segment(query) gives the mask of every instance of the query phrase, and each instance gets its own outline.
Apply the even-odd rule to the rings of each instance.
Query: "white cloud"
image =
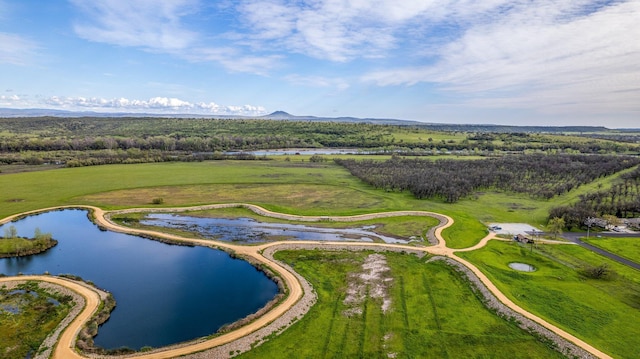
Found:
[[[185,27],[181,18],[194,11],[197,4],[194,0],[98,0],[94,1],[70,0],[83,13],[83,20],[75,22],[74,29],[78,36],[91,41],[107,43],[122,46],[131,46],[163,51],[174,51],[186,48],[193,44],[197,39],[198,35]]]
[[[178,98],[162,97],[154,97],[147,100],[120,98],[107,99],[96,97],[76,97],[54,96],[32,100],[14,95],[7,96],[1,95],[0,100],[0,105],[16,108],[28,108],[44,106],[48,108],[62,109],[76,111],[121,112],[146,113],[173,114],[227,115],[237,115],[256,116],[266,114],[266,110],[263,106],[247,105],[220,105],[213,102],[190,102]]]
[[[434,65],[371,72],[362,78],[366,81],[372,81],[382,86],[397,85],[412,85],[423,82],[437,84],[450,91],[460,93],[472,99],[471,103],[478,106],[536,108],[546,112],[593,111],[606,112],[615,109],[640,112],[640,28],[637,24],[640,17],[640,1],[630,1],[601,7],[594,1],[539,1],[523,3],[495,15],[492,22],[472,24],[461,37],[440,48],[437,55],[439,59]]]
[[[0,95],[0,106],[11,106],[21,101],[20,97],[16,95]]]
[[[34,42],[22,36],[13,34],[0,32],[0,58],[0,64],[23,65],[27,65],[33,62],[36,55],[37,55],[38,45]]]

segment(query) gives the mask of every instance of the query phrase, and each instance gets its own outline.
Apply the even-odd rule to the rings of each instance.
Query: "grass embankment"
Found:
[[[478,266],[502,292],[525,309],[546,319],[607,353],[619,358],[637,358],[640,354],[640,276],[640,272],[617,263],[575,245],[541,245],[531,251],[529,247],[524,247],[515,243],[492,241],[484,248],[471,252],[463,252],[458,255],[469,260]],[[592,279],[583,274],[586,269],[595,267],[605,264],[609,274],[600,279]],[[507,267],[510,262],[523,262],[534,266],[539,270],[529,273],[518,272]]]
[[[43,341],[67,315],[71,309],[73,303],[70,296],[53,295],[48,291],[41,288],[35,283],[27,283],[12,289],[0,288],[0,357],[8,359],[22,359],[35,356],[39,347]]]
[[[286,251],[276,253],[276,257],[290,264],[313,285],[318,295],[318,302],[305,317],[277,337],[241,356],[243,358],[351,358],[355,357],[376,358],[389,357],[405,358],[418,357],[422,358],[503,357],[540,358],[562,357],[559,354],[521,330],[514,324],[498,317],[483,306],[466,282],[451,268],[439,261],[425,264],[425,259],[394,253],[385,254],[392,280],[387,282],[391,305],[388,311],[383,312],[381,298],[373,298],[371,289],[366,290],[367,296],[360,305],[361,314],[352,314],[349,318],[345,312],[353,309],[353,304],[345,303],[346,290],[355,273],[362,272],[362,265],[369,252]]]
[[[581,238],[581,240],[598,247],[640,264],[640,238],[634,237],[623,238],[603,237],[592,237],[588,238]]]

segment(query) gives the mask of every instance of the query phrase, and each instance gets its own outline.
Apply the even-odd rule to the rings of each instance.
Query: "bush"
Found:
[[[586,267],[582,270],[582,274],[587,277],[593,279],[611,279],[616,273],[605,263],[598,266],[590,266]]]
[[[309,161],[316,163],[325,162],[328,160],[324,157],[319,155],[314,155],[310,157]]]
[[[152,204],[153,204],[157,205],[162,204],[164,203],[164,199],[161,197],[157,197],[152,200]]]

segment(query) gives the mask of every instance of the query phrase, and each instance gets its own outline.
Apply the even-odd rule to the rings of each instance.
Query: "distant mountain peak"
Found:
[[[292,119],[296,117],[296,116],[290,114],[284,111],[279,110],[270,114],[262,116],[263,118],[272,119]]]

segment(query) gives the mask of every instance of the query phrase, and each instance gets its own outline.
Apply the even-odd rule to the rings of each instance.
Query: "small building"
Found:
[[[629,229],[636,230],[640,230],[640,218],[628,218],[630,219],[625,219],[624,222]]]
[[[513,239],[516,241],[522,243],[534,243],[534,240],[522,234],[518,234],[513,237]]]

